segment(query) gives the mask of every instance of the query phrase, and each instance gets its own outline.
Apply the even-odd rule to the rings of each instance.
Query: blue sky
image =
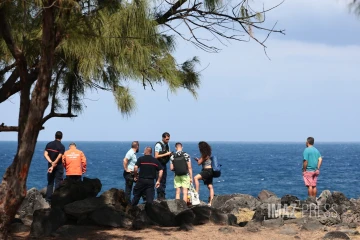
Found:
[[[267,51],[271,61],[266,57],[261,46],[255,43],[232,42],[226,47],[219,45],[222,49],[221,53],[211,54],[197,49],[191,44],[178,39],[178,50],[175,54],[179,62],[198,55],[202,63],[199,70],[209,65],[202,73],[202,83],[197,101],[186,91],[180,91],[175,95],[170,93],[168,101],[166,86],[156,86],[155,91],[145,90],[135,82],[129,85],[136,97],[137,103],[136,113],[125,119],[118,111],[111,94],[106,92],[90,93],[85,101],[87,108],[77,119],[52,119],[46,123],[45,130],[40,133],[39,140],[51,140],[56,130],[61,130],[64,134],[64,140],[71,141],[79,140],[98,141],[159,140],[164,131],[170,132],[172,141],[196,141],[200,140],[215,141],[304,141],[309,136],[314,136],[317,141],[360,141],[360,130],[358,126],[360,111],[358,107],[360,83],[357,70],[360,56],[360,18],[349,13],[346,0],[287,0],[284,4],[266,15],[269,26],[278,21],[277,28],[286,29],[286,36],[273,34],[267,42]],[[17,124],[18,106],[18,94],[9,101],[0,104],[0,122],[9,125]],[[0,140],[16,140],[16,133],[0,133]],[[266,0],[266,6],[270,7],[280,1]]]

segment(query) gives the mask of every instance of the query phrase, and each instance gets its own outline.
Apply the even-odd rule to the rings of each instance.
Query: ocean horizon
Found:
[[[222,166],[222,174],[220,178],[214,178],[215,195],[238,193],[249,194],[255,196],[263,189],[270,190],[280,197],[286,194],[294,195],[302,199],[307,198],[307,190],[303,183],[301,170],[302,164],[302,153],[305,148],[305,142],[260,142],[208,141],[213,149],[213,155],[217,156]],[[348,198],[358,198],[360,193],[357,181],[359,177],[360,167],[357,163],[360,158],[360,142],[333,143],[329,142],[316,142],[314,146],[318,149],[323,157],[323,161],[318,182],[318,196],[323,190],[338,191],[343,192]],[[130,147],[131,141],[73,141],[77,143],[78,148],[84,152],[87,159],[87,173],[83,176],[91,178],[99,178],[103,184],[101,192],[114,188],[124,189],[123,169],[122,162],[125,155]],[[39,189],[45,187],[47,183],[46,179],[47,163],[43,156],[44,149],[48,141],[38,141],[30,168],[27,184],[28,189],[35,187]],[[6,169],[11,163],[16,152],[17,141],[0,141],[0,174],[3,175]],[[199,157],[197,141],[183,141],[184,151],[188,152],[192,159],[194,177],[201,169],[192,158]],[[173,175],[169,170],[167,180],[166,198],[175,198],[173,182]],[[157,141],[140,141],[140,150],[137,157],[142,156],[142,152],[145,146],[154,146]],[[205,201],[208,197],[208,191],[206,186],[200,182],[200,198]],[[62,141],[67,150],[70,141]],[[172,151],[174,149],[175,140],[169,144]]]

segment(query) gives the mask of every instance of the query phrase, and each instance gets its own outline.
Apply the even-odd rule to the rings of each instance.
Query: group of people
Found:
[[[175,144],[176,151],[171,152],[169,145],[170,138],[170,134],[166,132],[162,134],[162,140],[156,143],[154,149],[154,156],[152,156],[153,150],[150,146],[145,147],[144,155],[138,158],[135,154],[139,152],[140,145],[138,141],[133,141],[130,150],[127,152],[123,161],[124,171],[123,176],[125,180],[125,192],[127,201],[134,206],[137,205],[141,197],[148,203],[154,202],[155,194],[155,187],[157,190],[157,199],[164,200],[166,195],[167,165],[170,161],[170,170],[175,173],[174,186],[176,189],[176,199],[180,199],[181,188],[183,193],[183,199],[187,202],[188,190],[194,178],[196,191],[199,192],[199,181],[203,180],[210,192],[209,203],[210,205],[214,195],[213,182],[213,175],[211,161],[212,152],[211,147],[208,143],[202,141],[198,144],[201,155],[201,158],[194,158],[198,165],[202,165],[202,171],[194,177],[193,176],[191,161],[189,154],[183,151],[182,143],[179,142]],[[44,156],[48,163],[48,171],[47,178],[48,182],[46,195],[46,199],[50,204],[55,182],[55,189],[59,187],[64,175],[64,168],[66,172],[66,178],[76,181],[81,181],[82,174],[86,173],[86,158],[84,153],[76,148],[76,143],[70,143],[69,150],[65,151],[65,147],[61,142],[63,135],[59,130],[55,135],[55,140],[48,143],[44,152]],[[131,193],[133,193],[133,198],[131,202]]]
[[[64,167],[66,172],[66,178],[71,179],[75,181],[81,181],[81,177],[86,171],[86,158],[83,152],[77,149],[75,143],[73,142],[69,144],[69,148],[66,152],[64,146],[61,142],[63,135],[61,131],[57,131],[55,134],[55,140],[48,143],[45,148],[44,155],[45,158],[48,162],[48,171],[47,178],[48,182],[46,194],[46,201],[51,202],[51,197],[53,193],[54,187],[54,181],[55,183],[55,189],[59,187],[63,179],[64,171]]]
[[[190,155],[183,150],[183,144],[178,141],[175,145],[175,151],[171,151],[169,146],[170,134],[166,132],[162,134],[162,140],[156,143],[154,149],[154,156],[152,155],[153,149],[149,146],[145,147],[144,155],[138,158],[136,155],[139,151],[140,145],[138,141],[133,141],[130,149],[126,154],[123,160],[123,165],[124,169],[123,176],[125,180],[125,193],[127,201],[134,206],[138,204],[141,197],[148,203],[152,203],[155,197],[155,189],[157,189],[157,200],[164,200],[166,195],[167,165],[170,161],[170,170],[174,172],[174,187],[176,190],[176,199],[180,199],[181,192],[182,190],[184,202],[188,200],[188,190],[193,182],[195,182],[195,190],[199,192],[200,185],[199,181],[202,180],[209,190],[209,201],[208,205],[211,205],[214,195],[213,180],[212,157],[212,150],[210,145],[206,142],[202,141],[197,144],[200,152],[200,158],[194,158],[198,165],[202,165],[202,169],[200,173],[193,177],[192,165]],[[44,156],[48,163],[47,186],[46,199],[50,204],[55,182],[55,189],[59,187],[63,178],[65,168],[66,173],[66,177],[75,181],[81,181],[82,174],[86,173],[86,158],[83,152],[76,148],[76,144],[71,142],[67,151],[61,141],[63,136],[62,132],[57,131],[55,135],[55,140],[48,143],[44,152]],[[306,148],[303,153],[303,161],[302,168],[305,185],[308,189],[308,197],[316,197],[317,191],[316,185],[322,163],[322,158],[320,153],[314,146],[314,138],[308,137],[306,143]],[[133,193],[133,198],[131,201],[131,193]]]
[[[123,161],[124,171],[123,175],[125,180],[125,192],[127,200],[133,206],[137,205],[141,197],[148,203],[153,202],[155,195],[155,187],[157,190],[157,200],[164,200],[166,197],[167,165],[170,161],[170,170],[174,172],[174,187],[176,190],[176,199],[180,199],[181,191],[182,190],[184,202],[188,200],[188,190],[194,179],[196,192],[199,192],[199,181],[203,179],[205,186],[206,184],[210,192],[209,203],[210,206],[214,195],[213,182],[213,174],[211,160],[212,153],[211,146],[207,143],[203,141],[198,144],[199,149],[201,156],[200,158],[194,158],[198,165],[202,165],[202,171],[193,178],[193,173],[190,155],[184,151],[182,143],[178,142],[175,145],[175,151],[171,151],[169,146],[170,134],[166,132],[162,134],[162,140],[156,143],[154,149],[154,156],[152,156],[152,147],[145,147],[144,156],[137,158],[136,153],[139,153],[139,141],[132,141],[130,150],[127,152]],[[132,191],[134,196],[131,202],[131,195]]]

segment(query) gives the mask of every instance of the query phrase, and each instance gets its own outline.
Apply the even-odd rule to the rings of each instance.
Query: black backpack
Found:
[[[174,155],[174,159],[172,163],[173,163],[174,167],[175,174],[176,176],[180,176],[187,175],[188,173],[188,167],[186,159],[184,153],[182,152],[179,156],[177,153]]]
[[[169,151],[169,147],[167,143],[165,146],[162,142],[158,142],[154,145],[157,146],[155,145],[160,144],[162,148],[162,151],[159,152],[159,155],[166,153]],[[166,157],[158,158],[158,160],[159,162],[164,165],[168,163],[170,159],[170,156],[164,156]]]

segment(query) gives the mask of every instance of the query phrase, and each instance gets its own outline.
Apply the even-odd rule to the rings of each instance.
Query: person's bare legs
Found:
[[[313,186],[312,189],[312,196],[316,198],[317,194],[317,190],[316,186]]]
[[[188,190],[188,189],[184,187],[182,189],[183,195],[183,199],[186,203],[187,202]]]
[[[196,192],[199,193],[199,180],[203,179],[202,178],[200,174],[199,174],[194,177],[195,185]]]
[[[308,188],[308,196],[311,197],[312,195],[312,186],[307,186]]]
[[[214,185],[211,184],[207,185],[209,190],[210,196],[209,205],[211,206],[214,195],[214,191],[213,186]]]
[[[180,199],[180,193],[181,189],[180,188],[176,188],[176,198],[174,199]]]

